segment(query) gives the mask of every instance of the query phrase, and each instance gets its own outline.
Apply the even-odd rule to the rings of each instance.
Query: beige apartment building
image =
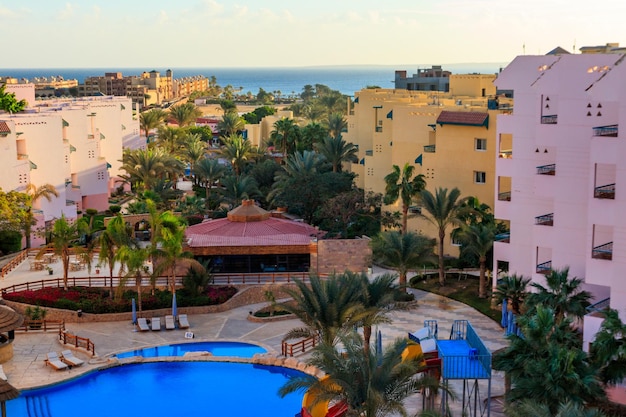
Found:
[[[403,167],[407,162],[415,167],[415,175],[423,174],[427,182],[427,189],[433,192],[437,187],[459,188],[463,196],[473,196],[494,208],[496,145],[496,114],[509,111],[512,102],[504,97],[496,97],[496,89],[493,83],[496,75],[468,74],[464,75],[449,75],[449,92],[429,91],[412,91],[401,89],[363,89],[355,94],[354,103],[347,118],[348,128],[342,138],[358,146],[358,163],[350,164],[350,170],[357,174],[356,184],[366,190],[384,194],[385,186],[384,177],[392,172],[392,165]],[[408,223],[409,230],[423,233],[433,237],[437,236],[434,227],[422,217],[412,216]],[[448,237],[444,246],[445,255],[458,256],[458,246]],[[401,211],[401,201],[385,208],[390,211]],[[422,211],[417,200],[410,211],[415,214]]]

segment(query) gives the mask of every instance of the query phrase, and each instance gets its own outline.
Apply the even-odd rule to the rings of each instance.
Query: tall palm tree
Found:
[[[224,144],[220,151],[220,156],[226,159],[231,163],[236,174],[238,176],[242,174],[247,164],[252,161],[257,159],[260,156],[251,143],[251,142],[245,139],[240,135],[233,135],[223,138]]]
[[[23,230],[27,249],[31,247],[31,243],[32,227],[34,223],[34,218],[33,207],[36,207],[38,202],[41,198],[45,198],[48,202],[52,202],[52,197],[58,197],[59,195],[55,187],[49,183],[43,184],[38,187],[31,183],[27,183],[25,192],[30,198],[30,206],[26,208],[26,217],[23,226]]]
[[[342,132],[347,129],[347,121],[342,113],[335,112],[330,114],[329,113],[327,120],[327,124],[330,136],[334,138],[341,136]]]
[[[413,177],[415,167],[407,162],[402,169],[397,165],[393,165],[393,171],[384,178],[386,185],[384,199],[384,204],[393,204],[400,199],[402,203],[402,233],[407,233],[407,227],[408,211],[412,203],[420,194],[426,186],[426,182],[422,174]]]
[[[235,135],[244,130],[245,126],[245,122],[243,118],[236,112],[225,112],[222,117],[222,120],[219,121],[217,127],[220,132],[221,132],[222,136],[227,137]]]
[[[140,314],[142,311],[142,283],[143,277],[147,275],[146,268],[146,263],[150,257],[149,249],[145,248],[132,248],[128,246],[122,246],[117,253],[117,258],[124,266],[127,272],[120,282],[120,291],[126,286],[126,280],[134,277],[138,299],[138,310]]]
[[[132,231],[126,224],[122,216],[118,213],[107,225],[105,229],[99,234],[97,245],[99,248],[98,262],[103,265],[109,265],[110,283],[110,297],[114,297],[113,286],[113,271],[117,257],[117,253],[122,246],[133,246]]]
[[[224,177],[226,171],[226,167],[220,163],[218,159],[202,158],[195,166],[193,171],[195,175],[205,186],[205,199],[207,204],[210,204],[211,189],[214,184]]]
[[[528,294],[527,289],[531,279],[520,275],[512,274],[513,275],[506,276],[501,279],[496,288],[494,295],[497,304],[500,304],[506,300],[510,303],[512,312],[517,316],[522,313],[522,306]]]
[[[169,112],[170,117],[176,121],[179,127],[183,127],[188,126],[194,124],[197,118],[202,116],[202,111],[193,103],[188,102],[172,107]]]
[[[407,275],[408,271],[419,268],[434,261],[434,256],[433,249],[435,245],[434,240],[420,234],[410,232],[402,234],[396,231],[385,231],[376,236],[371,242],[374,259],[391,268],[397,271],[399,275],[399,285],[404,288],[407,284]]]
[[[612,309],[608,309],[603,312],[604,318],[600,330],[596,335],[590,349],[592,360],[596,367],[600,372],[600,377],[603,383],[610,385],[618,384],[626,378],[626,325],[621,321],[618,311]]]
[[[594,408],[588,408],[581,404],[570,400],[566,402],[559,403],[558,408],[555,415],[548,405],[537,402],[531,398],[527,398],[506,408],[507,416],[514,417],[526,417],[530,416],[537,417],[607,417],[602,411]]]
[[[174,157],[157,148],[158,149],[137,149],[135,150],[125,149],[123,154],[122,163],[122,169],[127,173],[120,176],[132,185],[134,189],[147,190],[152,189],[158,180],[170,177],[174,178],[184,171],[184,165]]]
[[[288,154],[294,150],[300,134],[298,126],[293,119],[284,117],[274,123],[274,129],[270,134],[270,138],[273,142],[275,146],[282,149],[283,158],[286,158]]]
[[[470,225],[462,224],[458,237],[465,245],[465,250],[478,256],[480,270],[479,279],[479,298],[486,298],[486,269],[487,255],[493,246],[496,231],[496,227],[494,223],[479,223]]]
[[[285,336],[284,340],[299,338],[319,337],[323,343],[331,346],[339,342],[339,335],[357,324],[360,318],[358,312],[362,310],[359,298],[361,284],[359,280],[342,275],[332,275],[324,280],[313,274],[310,279],[310,286],[299,280],[294,280],[297,289],[285,289],[286,293],[292,297],[295,303],[286,303],[283,308],[297,316],[305,326],[288,330]]]
[[[320,379],[310,375],[297,376],[292,378],[280,388],[279,395],[283,396],[289,393],[306,389],[308,394],[315,396],[313,404],[332,401],[343,402],[348,406],[347,416],[372,416],[383,417],[393,415],[408,415],[405,405],[406,398],[419,392],[427,387],[436,393],[438,387],[437,381],[428,377],[423,377],[418,373],[421,369],[421,358],[402,360],[402,353],[407,344],[406,339],[398,339],[391,345],[386,347],[379,362],[371,350],[364,355],[363,341],[357,333],[353,332],[340,338],[345,350],[340,351],[331,345],[323,344],[315,349],[308,363],[323,371],[327,376]]]
[[[557,270],[551,270],[546,276],[546,287],[536,282],[530,284],[536,290],[528,295],[526,304],[531,308],[535,308],[540,305],[549,307],[553,309],[556,315],[556,319],[557,323],[562,322],[566,316],[572,316],[581,320],[587,313],[586,309],[590,304],[591,294],[587,291],[582,290],[583,280],[577,277],[569,278],[569,267],[565,267]]]
[[[301,136],[300,145],[297,150],[299,151],[310,150],[317,144],[322,142],[328,135],[328,129],[318,123],[314,122],[311,122],[305,126],[301,130]]]
[[[180,127],[164,126],[160,126],[158,129],[158,139],[150,143],[149,148],[159,148],[167,154],[173,156],[178,156],[180,153],[183,146],[185,134],[185,130],[178,128]]]
[[[61,218],[57,219],[54,223],[51,235],[52,242],[41,249],[37,256],[40,257],[50,249],[61,258],[63,269],[63,280],[64,290],[68,291],[68,277],[70,258],[72,251],[77,254],[81,253],[81,248],[78,244],[80,237],[87,232],[88,226],[85,221],[81,218],[73,222],[68,221],[63,213]]]
[[[444,254],[444,242],[446,235],[446,231],[449,226],[459,224],[458,216],[461,212],[461,206],[465,199],[460,198],[460,190],[455,187],[448,193],[448,188],[437,188],[434,194],[427,190],[422,190],[420,194],[423,209],[427,212],[428,216],[425,217],[438,229],[438,247],[439,269],[439,284],[444,287],[445,283]]]
[[[182,145],[182,149],[180,153],[182,158],[189,166],[190,172],[193,173],[196,164],[205,156],[206,152],[206,143],[201,140],[199,135],[195,134],[187,134],[183,139]]]
[[[340,135],[336,137],[327,137],[320,143],[315,146],[316,150],[325,157],[327,161],[331,163],[333,168],[333,172],[342,172],[342,162],[358,162],[357,155],[358,149],[353,143],[347,143]]]
[[[140,113],[140,129],[144,131],[147,139],[150,131],[157,128],[162,125],[167,118],[168,113],[160,109],[153,109],[148,111]]]
[[[221,182],[223,188],[220,191],[225,201],[235,206],[241,204],[242,200],[247,199],[252,199],[260,195],[260,193],[256,181],[253,177],[245,175],[241,176],[234,176],[230,175],[223,178]]]

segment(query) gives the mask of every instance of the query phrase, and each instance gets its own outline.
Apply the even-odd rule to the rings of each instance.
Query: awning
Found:
[[[393,119],[393,110],[392,110],[385,116],[389,119]]]
[[[69,123],[64,119],[62,119],[62,126],[65,127],[69,127]]]
[[[105,139],[105,138],[104,134],[100,133],[100,138],[101,140]]]
[[[29,159],[30,168],[31,170],[36,169],[37,169],[37,165],[31,161]]]
[[[419,164],[420,166],[422,165],[423,155],[421,154],[415,159],[414,163]]]
[[[445,124],[450,125],[480,126],[488,127],[488,121],[489,117],[488,113],[480,112],[445,111],[442,111],[436,121],[441,126]]]
[[[76,152],[77,150],[74,146],[70,144],[70,148],[69,146],[70,152]]]

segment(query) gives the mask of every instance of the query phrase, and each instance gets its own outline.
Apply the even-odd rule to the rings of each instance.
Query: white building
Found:
[[[621,54],[598,54],[568,55],[520,56],[504,69],[495,82],[499,90],[513,90],[515,104],[513,114],[497,116],[498,155],[495,214],[497,218],[510,222],[510,240],[494,243],[494,269],[508,267],[509,272],[531,277],[534,282],[545,283],[543,274],[550,269],[570,268],[570,275],[585,279],[586,287],[594,296],[593,302],[603,302],[618,311],[622,320],[626,319],[626,215],[626,143],[618,126],[626,127],[626,67]],[[601,323],[599,315],[591,313],[585,319],[584,335],[585,349],[593,338]]]

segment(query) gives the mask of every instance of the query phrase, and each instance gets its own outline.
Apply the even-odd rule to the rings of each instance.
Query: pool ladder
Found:
[[[47,417],[51,416],[48,400],[47,396],[39,397],[40,396],[34,397],[26,396],[26,403],[27,413],[28,417]]]

